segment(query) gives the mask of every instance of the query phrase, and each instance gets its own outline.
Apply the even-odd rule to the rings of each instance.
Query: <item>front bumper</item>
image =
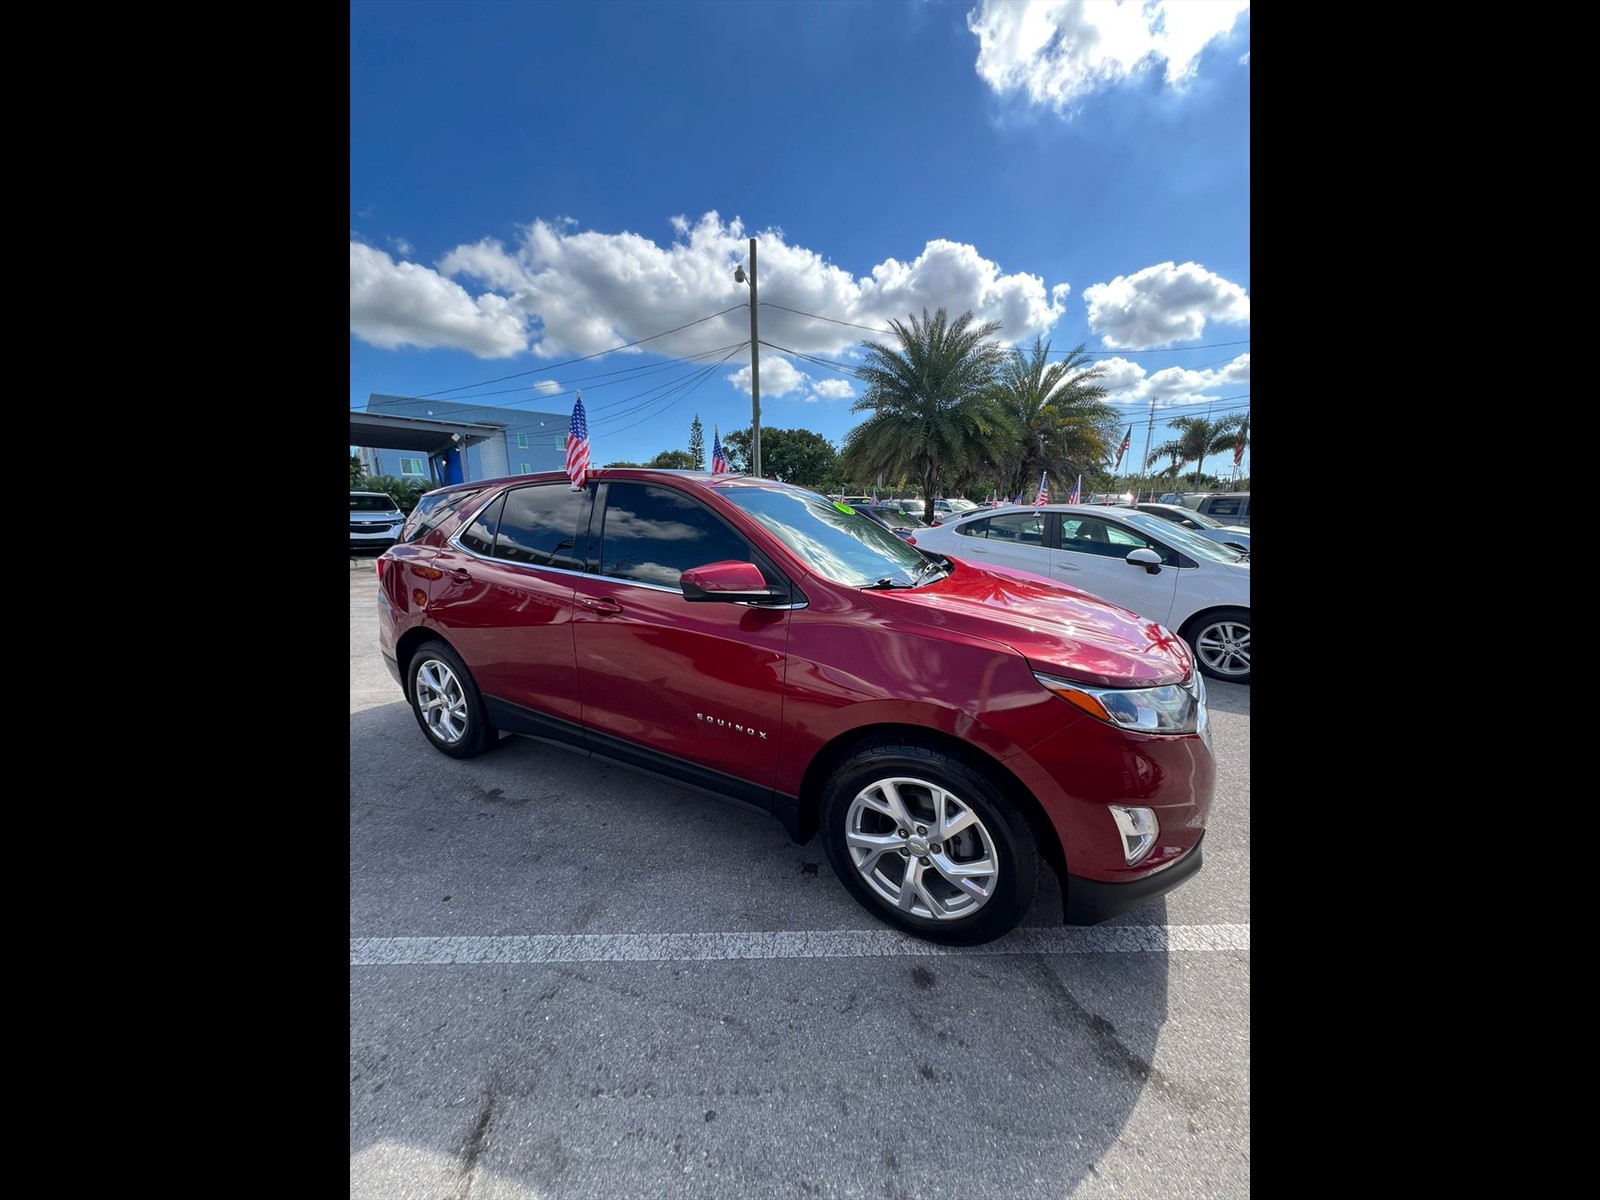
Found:
[[[1065,886],[1063,925],[1095,925],[1163,895],[1186,881],[1200,870],[1202,833],[1191,850],[1165,868],[1147,876],[1125,882],[1103,882],[1070,875]]]

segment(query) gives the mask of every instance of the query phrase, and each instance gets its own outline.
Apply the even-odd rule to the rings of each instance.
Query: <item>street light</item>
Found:
[[[750,473],[758,478],[761,474],[758,335],[756,261],[756,239],[752,236],[749,240],[749,271],[747,275],[742,265],[736,267],[734,274],[735,282],[747,283],[750,290],[750,308],[752,387],[752,427]]]

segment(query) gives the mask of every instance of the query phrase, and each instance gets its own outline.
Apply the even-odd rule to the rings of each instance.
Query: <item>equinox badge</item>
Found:
[[[696,712],[696,720],[704,722],[722,729],[727,729],[737,733],[756,737],[760,740],[767,740],[768,736],[766,732],[757,730],[753,727],[719,718],[713,717],[704,713]]]

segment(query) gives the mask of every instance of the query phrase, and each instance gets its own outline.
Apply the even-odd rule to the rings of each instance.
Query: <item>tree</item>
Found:
[[[356,489],[384,493],[396,500],[402,510],[409,512],[424,493],[438,486],[429,480],[417,479],[404,479],[390,475],[363,476]]]
[[[1169,459],[1169,466],[1162,471],[1161,475],[1175,478],[1186,464],[1192,461],[1196,464],[1194,488],[1199,491],[1199,481],[1204,460],[1208,455],[1233,450],[1239,426],[1248,419],[1247,414],[1233,414],[1213,422],[1205,418],[1186,416],[1177,417],[1168,422],[1168,427],[1178,431],[1178,436],[1151,448],[1146,457],[1146,469],[1162,458]]]
[[[689,453],[693,470],[702,471],[706,468],[703,433],[703,428],[697,413],[692,420],[689,442]]]
[[[350,488],[362,491],[361,482],[364,476],[364,472],[359,456],[352,454],[350,458]]]
[[[682,450],[668,450],[660,453],[644,465],[650,468],[687,470],[698,469],[690,452]]]
[[[1036,486],[1046,471],[1055,476],[1064,495],[1067,481],[1081,475],[1092,476],[1105,460],[1114,458],[1118,432],[1119,414],[1104,401],[1106,389],[1093,381],[1104,378],[1104,367],[1092,365],[1082,343],[1057,363],[1049,363],[1050,345],[1037,336],[1030,351],[1014,350],[1007,355],[996,378],[996,397],[1014,428],[1013,440],[1007,447],[1007,457],[993,464],[1006,497]]]
[[[762,427],[762,470],[765,476],[822,492],[839,491],[842,478],[838,452],[828,440],[811,430]],[[751,432],[748,428],[721,439],[724,453],[732,471],[742,473],[748,470],[751,446]]]
[[[855,478],[908,474],[920,481],[925,519],[931,522],[942,475],[955,481],[1005,457],[1005,444],[1015,431],[993,394],[995,379],[1007,352],[991,338],[1001,329],[998,322],[977,323],[970,310],[952,322],[942,306],[931,318],[925,307],[920,320],[913,314],[906,323],[890,320],[899,346],[865,342],[865,363],[855,372],[867,388],[851,409],[873,414],[848,434],[842,456],[847,471]]]

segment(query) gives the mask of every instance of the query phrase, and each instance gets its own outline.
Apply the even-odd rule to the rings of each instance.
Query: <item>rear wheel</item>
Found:
[[[443,642],[431,641],[418,648],[408,664],[407,694],[417,722],[435,748],[452,757],[465,758],[482,753],[497,741],[497,732],[489,722],[482,698],[468,670],[458,655]]]
[[[1031,827],[989,776],[970,762],[933,746],[914,743],[881,743],[864,747],[842,763],[824,790],[821,813],[826,849],[835,873],[864,907],[891,923],[922,938],[946,944],[969,945],[993,940],[1017,926],[1033,903],[1038,880],[1038,847]]]
[[[1196,618],[1185,627],[1183,638],[1194,650],[1201,671],[1210,678],[1235,683],[1249,683],[1251,675],[1251,636],[1249,611],[1237,609],[1222,609]]]

